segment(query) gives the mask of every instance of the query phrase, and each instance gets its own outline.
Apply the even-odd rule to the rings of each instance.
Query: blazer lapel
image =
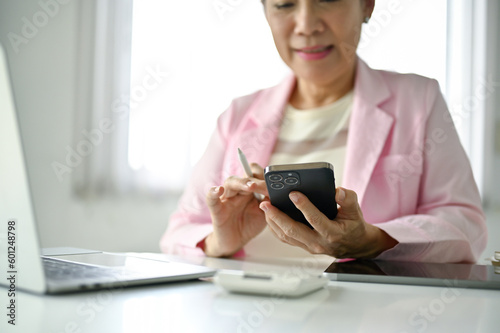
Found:
[[[240,147],[246,155],[249,162],[255,162],[266,168],[268,164],[274,147],[276,143],[285,109],[295,84],[295,77],[290,74],[282,83],[271,89],[261,91],[257,101],[255,101],[249,111],[249,118],[240,125],[239,131],[241,135]]]
[[[394,118],[379,107],[382,103],[390,97],[390,92],[379,74],[375,71],[371,69],[360,59],[358,59],[353,110],[350,119],[345,166],[344,182],[343,187],[356,191],[360,205],[362,204],[367,186],[373,171],[383,149],[394,122]]]

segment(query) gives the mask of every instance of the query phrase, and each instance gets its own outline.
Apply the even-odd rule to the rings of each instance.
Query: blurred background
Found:
[[[218,115],[226,109],[232,99],[278,83],[289,72],[276,52],[259,0],[193,0],[188,2],[169,0],[24,0],[14,1],[0,0],[0,41],[7,52],[34,196],[43,247],[71,246],[112,251],[159,251],[158,242],[194,165],[203,152]],[[490,240],[485,256],[491,255],[493,249],[500,250],[500,178],[500,39],[500,3],[496,0],[377,0],[375,11],[369,23],[364,25],[358,53],[371,67],[425,75],[438,80],[472,165],[488,216]]]

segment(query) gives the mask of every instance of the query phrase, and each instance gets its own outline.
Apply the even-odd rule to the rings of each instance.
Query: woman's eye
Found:
[[[273,6],[278,9],[283,9],[290,8],[294,6],[294,3],[292,2],[284,2],[282,3],[278,3]],[[339,0],[319,0],[319,2],[337,2],[341,0]]]
[[[292,7],[294,4],[290,2],[285,2],[287,3],[281,3],[275,4],[275,8],[280,9],[284,9]]]

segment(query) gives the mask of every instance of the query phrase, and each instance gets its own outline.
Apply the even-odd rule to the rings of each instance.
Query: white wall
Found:
[[[51,166],[52,161],[64,161],[67,146],[74,146],[73,137],[77,75],[78,0],[57,0],[68,4],[46,7],[53,17],[44,16],[38,0],[24,0],[18,1],[0,0],[0,41],[6,49],[11,65],[11,72],[24,140],[27,148],[28,171],[31,178],[40,230],[42,246],[46,247],[70,245],[87,248],[94,248],[112,251],[159,251],[158,241],[167,224],[169,214],[177,198],[169,205],[165,200],[146,198],[110,199],[93,202],[83,202],[73,196],[70,181],[59,182]],[[8,38],[10,32],[22,36],[25,18],[32,23],[34,18],[40,25],[37,32],[25,30],[25,34],[29,37],[26,44],[20,44],[17,53]],[[42,0],[43,3],[59,3],[52,0]]]

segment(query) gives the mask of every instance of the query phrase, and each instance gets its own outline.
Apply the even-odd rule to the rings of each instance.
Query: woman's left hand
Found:
[[[266,221],[274,234],[282,241],[291,245],[298,246],[313,254],[327,254],[337,258],[374,258],[384,251],[395,246],[398,242],[382,230],[373,225],[367,223],[364,219],[355,192],[339,187],[336,191],[336,200],[339,207],[337,216],[334,220],[330,220],[313,205],[305,195],[299,192],[290,192],[290,198],[295,205],[303,214],[314,229],[311,229],[305,225],[294,220],[267,201],[261,202],[260,207],[265,213]]]

